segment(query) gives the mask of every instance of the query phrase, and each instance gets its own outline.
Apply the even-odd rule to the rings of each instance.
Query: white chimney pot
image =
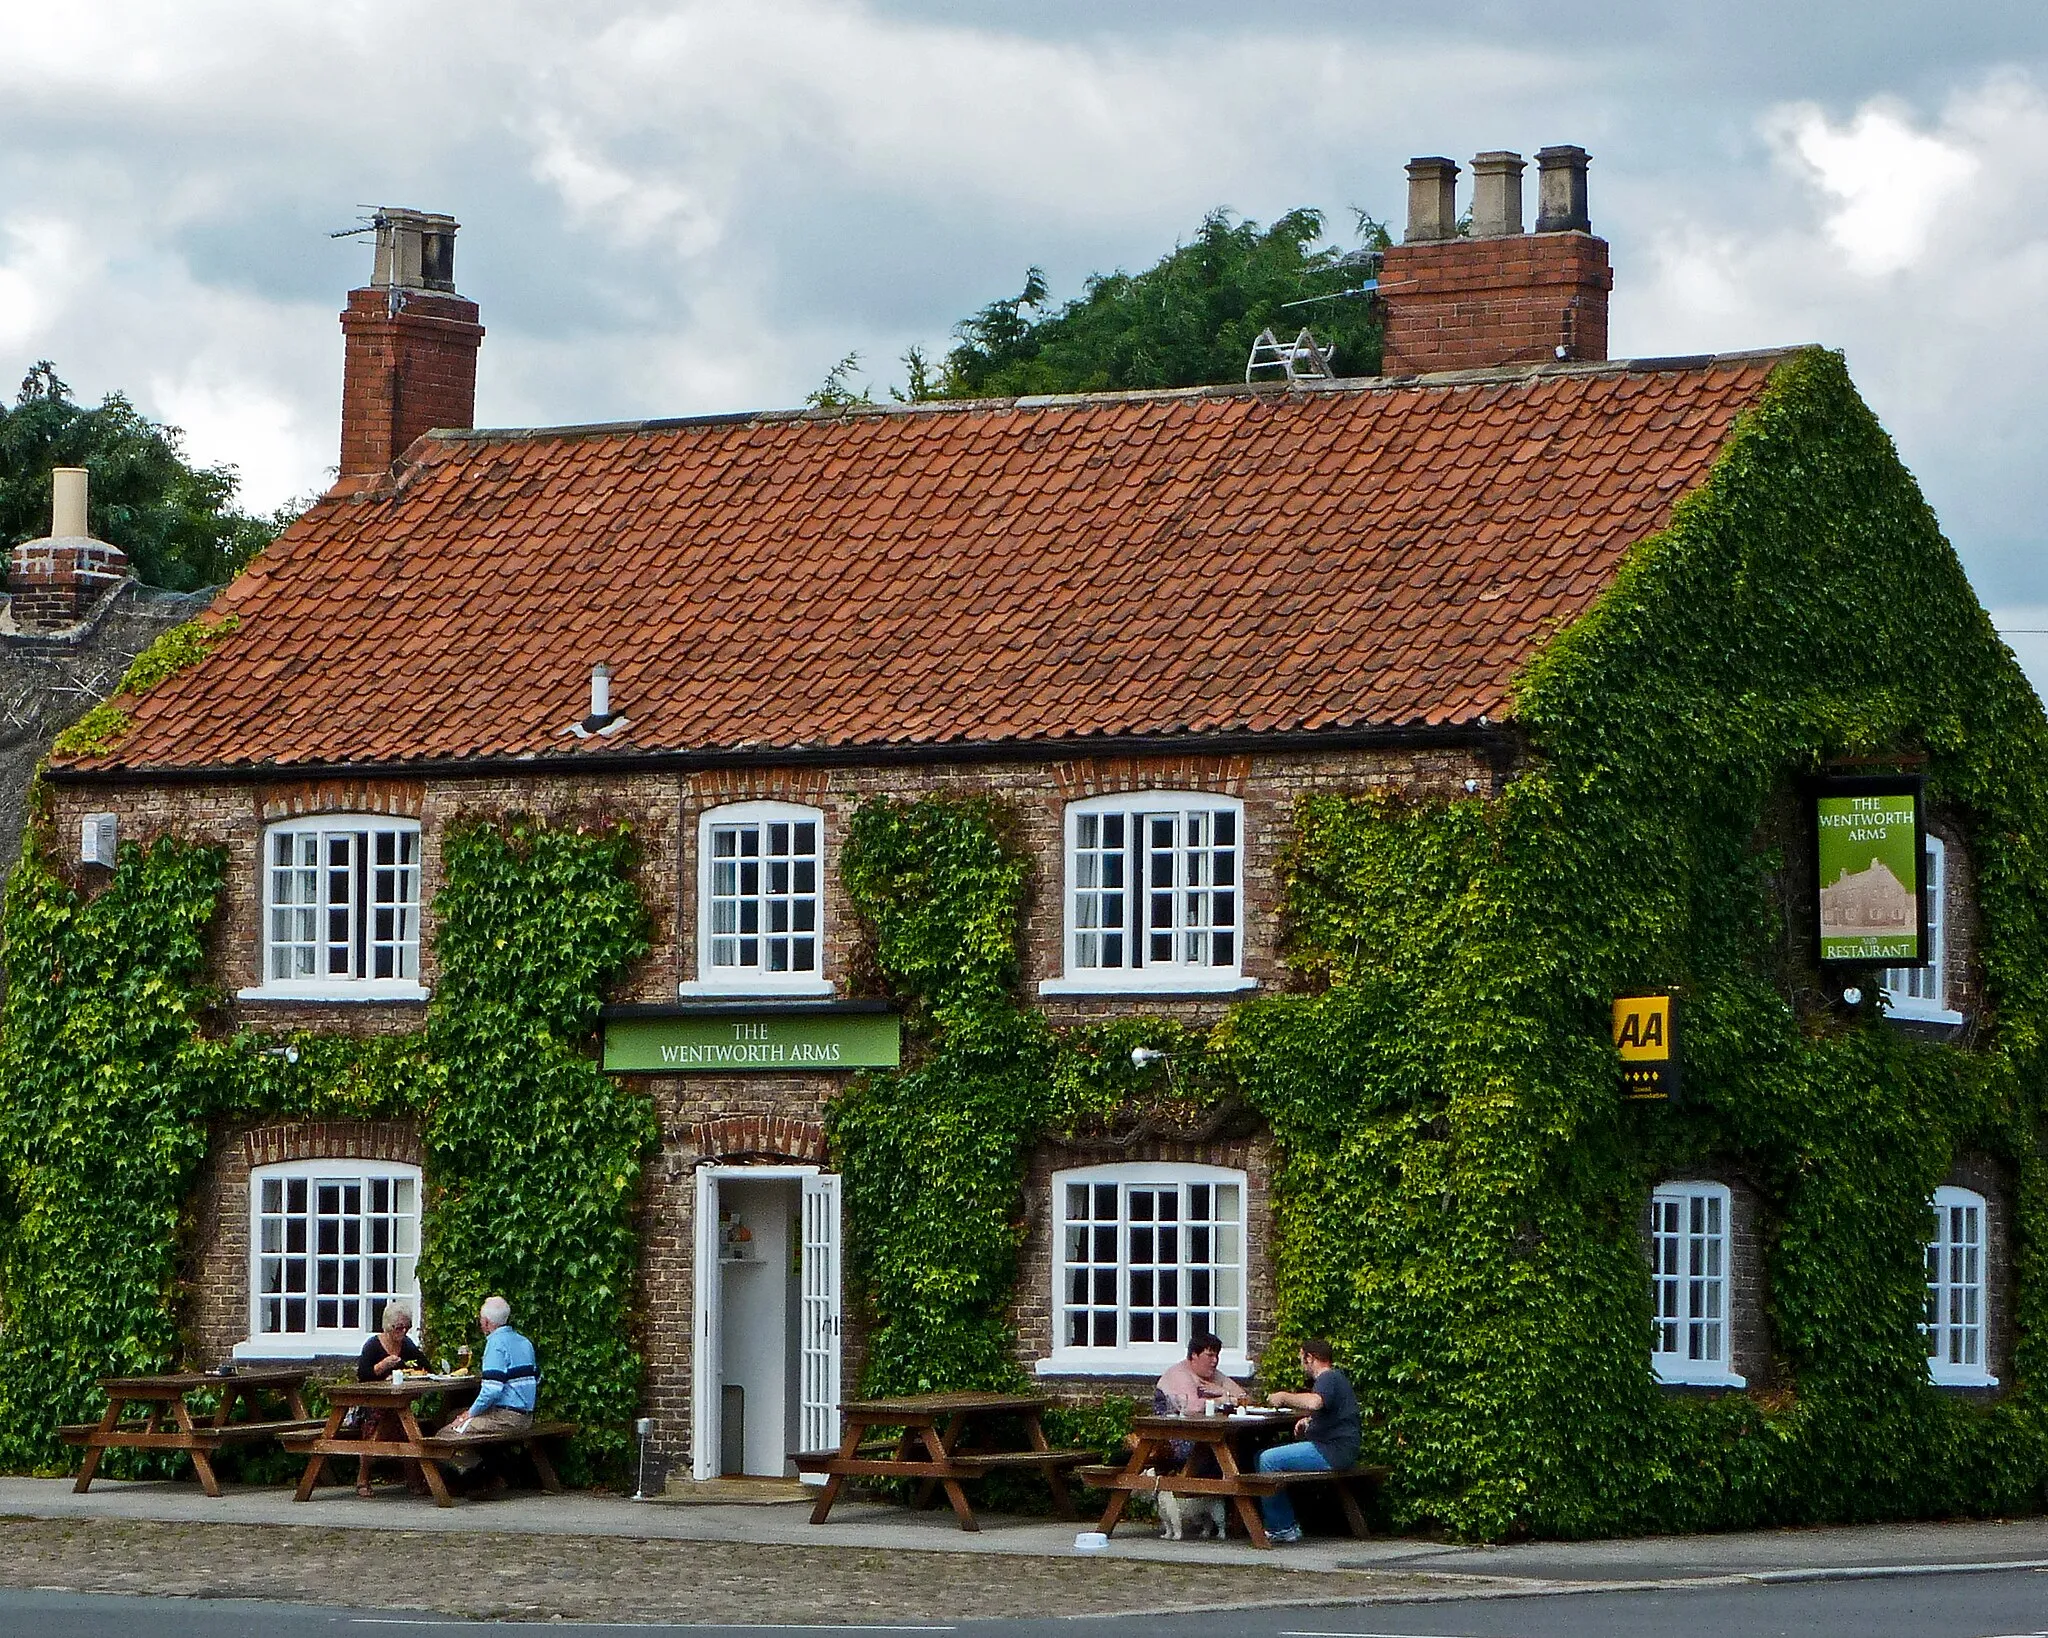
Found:
[[[52,537],[59,539],[74,538],[90,538],[87,519],[88,501],[88,473],[85,468],[57,467],[52,472]]]
[[[590,715],[592,719],[601,720],[611,716],[610,687],[612,673],[609,665],[601,663],[593,666],[590,681]]]

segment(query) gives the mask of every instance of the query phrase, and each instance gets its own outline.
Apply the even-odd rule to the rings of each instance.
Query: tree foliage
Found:
[[[294,512],[288,507],[267,517],[247,515],[235,506],[239,480],[232,465],[194,466],[183,454],[181,429],[148,420],[120,393],[109,393],[95,409],[78,404],[49,361],[41,361],[25,378],[14,406],[0,405],[0,548],[44,536],[50,528],[50,471],[57,466],[82,466],[90,472],[89,521],[95,536],[123,549],[142,582],[181,591],[224,583],[290,522]]]
[[[1146,270],[1092,275],[1080,296],[1052,309],[1043,272],[1032,267],[1018,296],[990,303],[957,327],[957,342],[925,396],[960,398],[1167,388],[1242,381],[1252,345],[1267,326],[1284,340],[1309,327],[1320,341],[1335,341],[1338,374],[1375,375],[1380,364],[1380,321],[1376,301],[1338,293],[1357,290],[1368,274],[1358,258],[1324,242],[1325,217],[1313,208],[1292,210],[1265,228],[1219,209],[1208,214],[1194,236]],[[1382,226],[1362,217],[1359,231],[1367,249],[1385,248]]]

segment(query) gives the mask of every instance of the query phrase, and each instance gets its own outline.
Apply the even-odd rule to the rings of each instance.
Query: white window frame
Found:
[[[697,837],[697,978],[679,983],[678,994],[693,996],[769,995],[821,997],[833,994],[833,986],[825,971],[827,944],[827,838],[824,814],[818,808],[776,801],[752,801],[709,809],[699,815]],[[723,826],[766,825],[778,822],[815,825],[817,842],[814,863],[816,968],[810,972],[777,973],[760,966],[714,965],[714,831]],[[764,928],[759,935],[765,944],[769,932]]]
[[[1653,1189],[1650,1246],[1653,1306],[1652,1367],[1660,1383],[1741,1388],[1747,1380],[1732,1370],[1733,1313],[1732,1192],[1725,1184],[1696,1180],[1672,1180]],[[1711,1356],[1692,1357],[1695,1334],[1702,1343],[1719,1341]],[[1678,1348],[1663,1348],[1667,1326],[1676,1326]],[[1667,1213],[1676,1212],[1676,1234],[1668,1226]]]
[[[1928,1319],[1920,1327],[1929,1345],[1928,1366],[1930,1381],[1943,1386],[1996,1387],[1999,1379],[1989,1373],[1990,1315],[1988,1276],[1988,1203],[1983,1195],[1961,1187],[1945,1186],[1937,1189],[1930,1205],[1936,1216],[1936,1236],[1926,1247]],[[1951,1358],[1956,1352],[1976,1357]]]
[[[420,1167],[404,1162],[328,1157],[255,1167],[249,1174],[247,1339],[234,1348],[236,1358],[279,1359],[355,1356],[381,1323],[382,1299],[406,1301],[418,1323],[420,1308],[418,1277],[423,1191]],[[395,1272],[390,1292],[359,1292],[362,1325],[317,1326],[319,1264],[325,1260],[318,1243],[320,1192],[322,1185],[360,1186],[366,1196],[358,1222],[371,1221],[367,1197],[371,1184],[379,1179],[406,1185],[410,1192],[409,1234],[398,1233],[395,1244],[383,1254],[410,1266],[402,1275]],[[304,1331],[264,1331],[265,1259],[279,1256],[303,1257],[307,1327]],[[295,1182],[304,1183],[306,1232],[303,1246],[294,1253],[288,1242],[266,1250],[265,1217],[288,1215],[265,1213],[265,1183],[276,1182],[284,1192]],[[357,1252],[335,1259],[363,1264],[381,1253],[359,1244]]]
[[[1255,989],[1257,981],[1244,975],[1245,880],[1246,838],[1243,802],[1233,797],[1203,792],[1145,790],[1087,798],[1066,805],[1063,847],[1062,976],[1041,981],[1038,992],[1051,996],[1141,993],[1221,993]],[[1084,881],[1082,835],[1084,822],[1119,815],[1126,816],[1125,879],[1119,891],[1124,895],[1121,964],[1084,965],[1084,940],[1100,935],[1086,901],[1101,889]],[[1152,849],[1134,835],[1138,825],[1153,819],[1174,821],[1171,914],[1172,956],[1160,961],[1149,948],[1150,903],[1160,890],[1137,880]],[[1188,881],[1192,860],[1222,850],[1188,843],[1185,830],[1189,816],[1227,814],[1232,818],[1231,882]],[[1200,935],[1205,927],[1230,933],[1233,957],[1227,964],[1183,960],[1184,939]],[[1218,921],[1190,926],[1184,913],[1193,899],[1222,889],[1232,895],[1229,927]],[[1131,925],[1142,914],[1147,920],[1143,929]]]
[[[1054,1347],[1035,1367],[1039,1376],[1156,1376],[1186,1356],[1186,1333],[1194,1326],[1189,1311],[1207,1311],[1225,1343],[1220,1367],[1228,1374],[1245,1377],[1254,1369],[1245,1344],[1249,1313],[1249,1195],[1244,1171],[1202,1164],[1137,1162],[1067,1169],[1053,1174],[1049,1206],[1052,1289],[1048,1294]],[[1176,1337],[1170,1341],[1130,1342],[1133,1287],[1131,1190],[1147,1191],[1164,1185],[1179,1185],[1184,1207],[1190,1185],[1236,1190],[1236,1222],[1215,1216],[1199,1224],[1212,1234],[1208,1259],[1194,1262],[1185,1209],[1177,1214],[1176,1258],[1172,1266],[1159,1261],[1155,1241],[1153,1270],[1167,1266],[1176,1268]],[[1069,1186],[1117,1190],[1113,1276],[1117,1340],[1114,1346],[1075,1346],[1067,1343],[1070,1300],[1067,1193]],[[1212,1283],[1210,1304],[1191,1303],[1190,1274],[1206,1270]],[[1234,1257],[1215,1241],[1219,1228],[1235,1229]],[[1235,1303],[1224,1300],[1234,1286]]]
[[[263,829],[259,862],[262,908],[259,941],[259,984],[239,991],[240,999],[298,999],[332,1001],[424,1001],[429,993],[419,979],[422,950],[422,839],[418,820],[374,814],[333,813],[278,822]],[[328,919],[335,912],[347,916],[351,958],[370,968],[380,945],[393,949],[397,975],[386,977],[314,974],[273,977],[278,915],[296,909],[312,913],[315,930],[310,945],[319,967],[330,948]],[[329,864],[330,842],[341,837],[363,837],[362,852],[349,866],[351,887],[348,905],[336,905],[329,895],[334,867]],[[280,870],[310,871],[315,879],[315,902],[296,906],[278,903]],[[275,851],[279,838],[313,839],[312,863],[276,866]],[[385,907],[374,902],[380,872],[399,870],[400,896]],[[379,837],[404,838],[393,849],[411,852],[410,863],[381,864],[376,858]],[[372,915],[387,908],[398,918],[392,939],[378,940],[374,923],[363,918],[365,907]],[[409,878],[410,898],[403,897],[403,883]]]
[[[1946,848],[1942,837],[1927,835],[1924,868],[1927,873],[1928,935],[1929,962],[1925,967],[1886,969],[1881,977],[1884,1011],[1891,1017],[1952,1025],[1964,1022],[1964,1014],[1948,1006],[1947,961],[1947,887]]]

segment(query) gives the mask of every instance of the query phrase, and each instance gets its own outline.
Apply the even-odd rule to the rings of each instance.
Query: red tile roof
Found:
[[[1093,738],[1327,732],[1501,718],[1517,668],[1606,586],[1626,550],[1664,524],[1677,497],[1698,484],[1782,353],[1279,391],[1230,390],[936,406],[834,417],[766,415],[533,432],[435,434],[415,445],[397,486],[318,504],[221,595],[240,623],[206,662],[139,701],[132,731],[110,756],[61,760],[107,770],[396,763],[559,754],[824,750],[1030,742],[1080,750]],[[563,737],[587,709],[590,666],[609,661],[627,729],[600,740]]]

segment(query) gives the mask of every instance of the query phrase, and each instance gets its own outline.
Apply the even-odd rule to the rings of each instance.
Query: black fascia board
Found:
[[[447,780],[520,776],[552,777],[797,766],[861,767],[973,762],[1057,762],[1078,757],[1193,754],[1225,755],[1366,749],[1471,749],[1487,757],[1498,777],[1517,752],[1517,735],[1503,724],[1371,725],[1332,730],[1095,736],[1062,739],[933,742],[647,751],[603,751],[349,762],[223,763],[102,768],[47,766],[43,777],[53,784],[91,786],[221,783],[278,783],[320,779],[373,777]]]

